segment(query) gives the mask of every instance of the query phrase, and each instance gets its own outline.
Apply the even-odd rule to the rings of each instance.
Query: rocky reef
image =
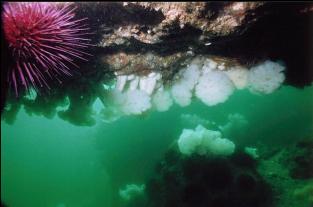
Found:
[[[148,199],[148,206],[182,206],[186,207],[191,206],[236,206],[240,207],[251,206],[272,206],[272,194],[270,186],[256,170],[257,162],[256,160],[240,150],[230,156],[224,157],[217,157],[197,156],[186,157],[182,156],[173,148],[168,151],[161,162],[156,166],[156,176],[147,182],[146,191]]]
[[[136,206],[136,205],[153,207],[174,206],[181,206],[185,207],[192,206],[236,206],[240,207],[257,206],[268,207],[272,206],[281,207],[297,206],[302,207],[307,207],[312,206],[313,202],[312,151],[312,139],[304,139],[290,144],[284,148],[278,147],[271,147],[263,145],[258,145],[258,148],[244,148],[239,147],[234,154],[225,156],[200,155],[196,154],[186,156],[180,152],[177,143],[173,143],[164,155],[162,159],[156,164],[154,175],[146,182],[145,194],[140,197],[136,200],[130,202],[125,206]]]
[[[213,60],[217,65],[217,70],[227,71],[237,67],[248,69],[267,60],[284,62],[286,69],[285,74],[286,78],[284,84],[300,87],[311,84],[313,77],[312,73],[313,35],[310,27],[313,15],[313,3],[295,2],[276,3],[258,2],[182,2],[177,3],[153,2],[96,2],[88,3],[80,2],[71,4],[77,7],[76,14],[78,18],[88,18],[88,24],[93,34],[90,52],[93,56],[86,62],[79,63],[80,69],[76,70],[73,76],[64,78],[61,84],[52,82],[49,90],[36,91],[32,97],[26,92],[17,98],[8,86],[5,78],[8,68],[14,59],[8,57],[8,46],[2,34],[1,55],[1,91],[1,105],[2,117],[12,123],[19,108],[23,106],[28,113],[42,115],[51,119],[57,114],[61,118],[74,124],[82,126],[90,126],[95,124],[93,105],[97,99],[105,106],[108,107],[107,92],[103,86],[114,87],[116,78],[122,76],[148,77],[152,73],[161,74],[161,81],[165,88],[173,83],[180,71],[192,64],[195,59],[206,60]],[[112,110],[103,114],[113,114]]]
[[[267,148],[269,147],[260,147],[262,156],[261,155],[261,160],[258,170],[267,182],[271,184],[275,200],[276,206],[281,207],[293,206],[306,207],[313,205],[313,177],[312,173],[313,165],[312,148],[313,138],[307,138],[305,139],[300,139],[299,141],[291,143],[287,146],[283,148],[277,147]]]
[[[288,70],[287,75],[287,82],[293,85],[300,86],[308,84],[312,81],[311,67],[312,41],[312,32],[310,28],[311,18],[313,14],[313,7],[311,3],[294,3],[238,2],[190,2],[168,3],[116,3],[80,4],[91,18],[91,22],[100,22],[97,31],[100,41],[97,46],[104,48],[105,61],[112,65],[114,70],[122,70],[129,71],[140,70],[140,64],[144,69],[157,70],[167,70],[175,72],[179,64],[183,65],[188,63],[188,57],[199,55],[214,55],[219,60],[232,65],[238,63],[251,65],[264,59],[282,59],[286,62]]]

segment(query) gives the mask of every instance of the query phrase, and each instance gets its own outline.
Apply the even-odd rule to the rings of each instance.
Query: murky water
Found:
[[[269,148],[277,146],[282,148],[293,143],[302,138],[312,138],[313,132],[313,86],[300,89],[285,86],[269,95],[255,95],[246,90],[236,91],[225,103],[209,107],[195,100],[189,107],[182,108],[176,105],[166,112],[153,112],[138,116],[126,116],[112,123],[104,123],[98,116],[96,125],[92,127],[80,127],[72,125],[57,117],[50,119],[38,116],[29,116],[23,109],[18,113],[16,122],[11,126],[1,121],[1,199],[10,207],[108,207],[127,206],[127,202],[122,200],[118,192],[128,183],[145,184],[153,174],[157,163],[163,158],[164,154],[177,139],[184,128],[194,129],[196,125],[200,123],[212,128],[219,129],[229,123],[228,114],[238,114],[245,119],[245,123],[224,131],[228,138],[238,145],[254,147],[261,143]]]

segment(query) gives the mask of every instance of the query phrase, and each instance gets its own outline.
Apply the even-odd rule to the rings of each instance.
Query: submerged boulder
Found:
[[[243,152],[238,151],[234,154],[228,157],[208,157],[197,155],[189,157],[182,157],[177,150],[171,149],[167,153],[162,161],[158,165],[156,169],[156,175],[147,183],[146,190],[148,198],[148,206],[154,207],[173,206],[187,207],[196,206],[220,206],[227,207],[236,206],[240,207],[257,206],[264,207],[271,206],[272,200],[271,187],[266,183],[262,177],[256,170],[256,164],[253,158]],[[246,160],[246,162],[241,162],[241,160]],[[243,159],[245,157],[248,159]]]

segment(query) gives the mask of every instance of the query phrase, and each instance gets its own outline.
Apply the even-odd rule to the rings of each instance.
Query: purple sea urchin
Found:
[[[61,82],[60,78],[63,76],[72,76],[71,72],[72,66],[79,67],[75,62],[77,59],[86,60],[85,56],[91,56],[83,50],[90,46],[88,36],[87,38],[89,28],[83,22],[88,18],[79,19],[75,19],[74,9],[68,4],[55,5],[57,3],[26,3],[16,2],[14,3],[8,3],[4,4],[2,17],[4,33],[5,38],[8,43],[9,49],[14,60],[13,66],[8,69],[8,83],[14,88],[16,96],[18,97],[19,91],[25,89],[27,92],[31,86],[36,90],[40,87],[44,87],[49,88],[48,79],[55,79]]]

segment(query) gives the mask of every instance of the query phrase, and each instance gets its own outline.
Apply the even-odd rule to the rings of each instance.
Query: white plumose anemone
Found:
[[[193,95],[193,90],[199,78],[200,74],[200,69],[198,65],[192,64],[190,66],[180,72],[179,71],[178,77],[179,75],[179,80],[172,85],[171,92],[173,98],[175,102],[179,105],[183,107],[187,106],[191,103],[191,99]]]
[[[122,91],[124,88],[126,84],[127,80],[127,76],[125,75],[119,75],[121,76],[117,76],[116,88],[117,90]]]
[[[200,146],[201,146],[202,138],[199,134],[195,133],[194,130],[188,129],[183,129],[182,133],[179,138],[178,142],[178,146],[181,153],[186,155],[190,155],[195,152],[197,147]]]
[[[175,102],[176,103],[181,106],[183,107],[188,106],[191,102],[192,95],[192,91],[183,83],[174,83],[176,84],[172,85],[171,92],[173,98]]]
[[[231,80],[234,84],[237,89],[244,89],[246,87],[247,83],[248,73],[249,73],[248,69],[241,67],[233,67],[226,71],[225,72],[225,73]]]
[[[108,116],[108,121],[112,121],[117,119],[123,115],[138,115],[148,110],[152,107],[158,111],[166,111],[172,106],[174,102],[183,107],[188,106],[191,102],[194,95],[204,103],[209,106],[213,106],[217,104],[225,102],[235,89],[243,89],[247,87],[254,93],[262,93],[267,94],[271,93],[281,85],[285,79],[283,72],[285,67],[278,63],[268,60],[261,64],[256,65],[249,70],[242,66],[237,65],[228,68],[224,62],[221,63],[209,58],[200,57],[196,57],[188,66],[180,70],[174,78],[171,87],[166,90],[162,80],[162,73],[155,71],[151,71],[148,75],[142,76],[132,74],[130,75],[117,75],[116,87],[108,93],[108,104],[102,112]],[[219,128],[225,134],[231,125],[226,125]]]
[[[206,129],[202,125],[198,125],[194,130],[188,129],[184,129],[178,140],[178,146],[181,153],[186,155],[190,155],[194,153],[201,155],[216,155],[220,156],[225,155],[229,155],[233,153],[235,149],[235,144],[231,141],[227,139],[220,137],[222,136],[220,132]]]
[[[125,94],[125,102],[123,103],[122,110],[125,114],[140,114],[146,111],[150,108],[151,108],[151,104],[150,102],[151,98],[150,97],[146,92],[139,90],[136,89],[136,90],[127,91]]]
[[[207,105],[210,106],[217,105],[215,104],[221,103],[227,100],[229,96],[233,93],[234,89],[234,86],[232,82],[223,72],[217,71],[213,71],[209,72],[210,71],[207,72],[201,76],[195,89],[195,93],[198,98]]]
[[[158,111],[162,112],[166,111],[172,106],[173,102],[173,101],[171,97],[170,92],[162,88],[158,90],[157,90],[153,96],[152,99],[152,103],[154,107]]]
[[[187,69],[183,71],[182,76],[182,80],[187,87],[192,90],[197,82],[199,78],[200,74],[200,67],[198,65],[192,64],[187,68]]]
[[[263,63],[255,66],[250,69],[248,76],[248,86],[251,92],[258,93],[269,94],[271,93],[280,87],[280,85],[284,82],[285,78],[284,74],[282,73],[285,69],[286,68],[282,65],[278,63],[267,60]]]
[[[119,195],[123,200],[128,201],[129,201],[137,196],[143,195],[145,189],[145,185],[144,184],[140,185],[134,184],[129,184],[125,186],[124,189],[120,189],[119,191]]]
[[[140,79],[139,86],[140,90],[144,91],[148,94],[151,95],[153,92],[157,84],[157,82],[161,79],[161,75],[158,73],[152,72],[147,76],[140,77]]]
[[[110,99],[110,104],[112,105],[118,110],[127,115],[132,114],[141,114],[151,108],[150,97],[146,92],[138,90],[139,89],[125,91],[123,93],[116,89],[111,92],[109,97]]]

